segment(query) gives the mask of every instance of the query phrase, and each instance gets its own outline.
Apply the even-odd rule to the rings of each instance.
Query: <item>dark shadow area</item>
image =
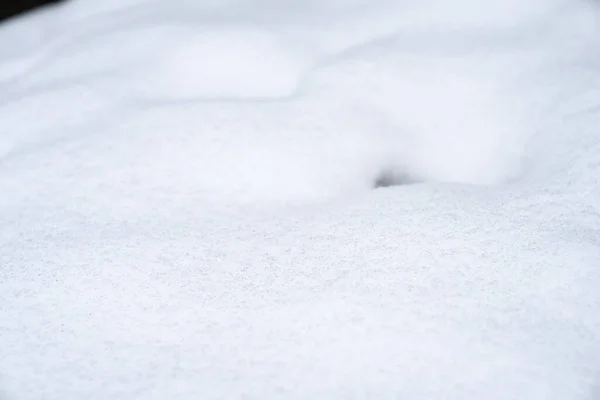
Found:
[[[411,178],[407,175],[394,173],[390,171],[384,171],[376,178],[373,184],[373,188],[383,188],[393,186],[406,185],[411,184],[418,183],[418,181]]]
[[[36,9],[42,6],[50,4],[57,4],[66,0],[0,0],[0,23],[8,19]]]

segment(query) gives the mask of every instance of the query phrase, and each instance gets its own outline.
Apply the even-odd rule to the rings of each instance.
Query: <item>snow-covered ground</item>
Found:
[[[3,400],[158,399],[301,399],[600,400],[600,14],[594,1],[574,0],[75,0],[0,28],[0,396]]]

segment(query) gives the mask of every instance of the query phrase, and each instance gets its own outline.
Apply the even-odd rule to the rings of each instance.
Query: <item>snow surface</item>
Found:
[[[3,400],[138,399],[466,399],[600,400],[600,20],[595,2],[579,0],[179,0],[75,0],[10,23],[0,29],[0,396]]]

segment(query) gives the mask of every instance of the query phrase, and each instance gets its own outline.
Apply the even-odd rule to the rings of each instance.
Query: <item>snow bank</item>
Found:
[[[600,236],[600,140],[599,22],[592,2],[555,0],[515,1],[314,1],[234,0],[222,1],[78,0],[0,29],[0,320],[0,388],[7,399],[256,398],[558,399],[594,400],[600,369]]]

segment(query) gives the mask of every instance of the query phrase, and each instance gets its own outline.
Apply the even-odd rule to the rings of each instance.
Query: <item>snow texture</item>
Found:
[[[0,30],[0,396],[1,400],[158,399],[221,399],[600,400],[600,17],[596,2],[580,0],[188,0],[75,0],[4,25]]]

